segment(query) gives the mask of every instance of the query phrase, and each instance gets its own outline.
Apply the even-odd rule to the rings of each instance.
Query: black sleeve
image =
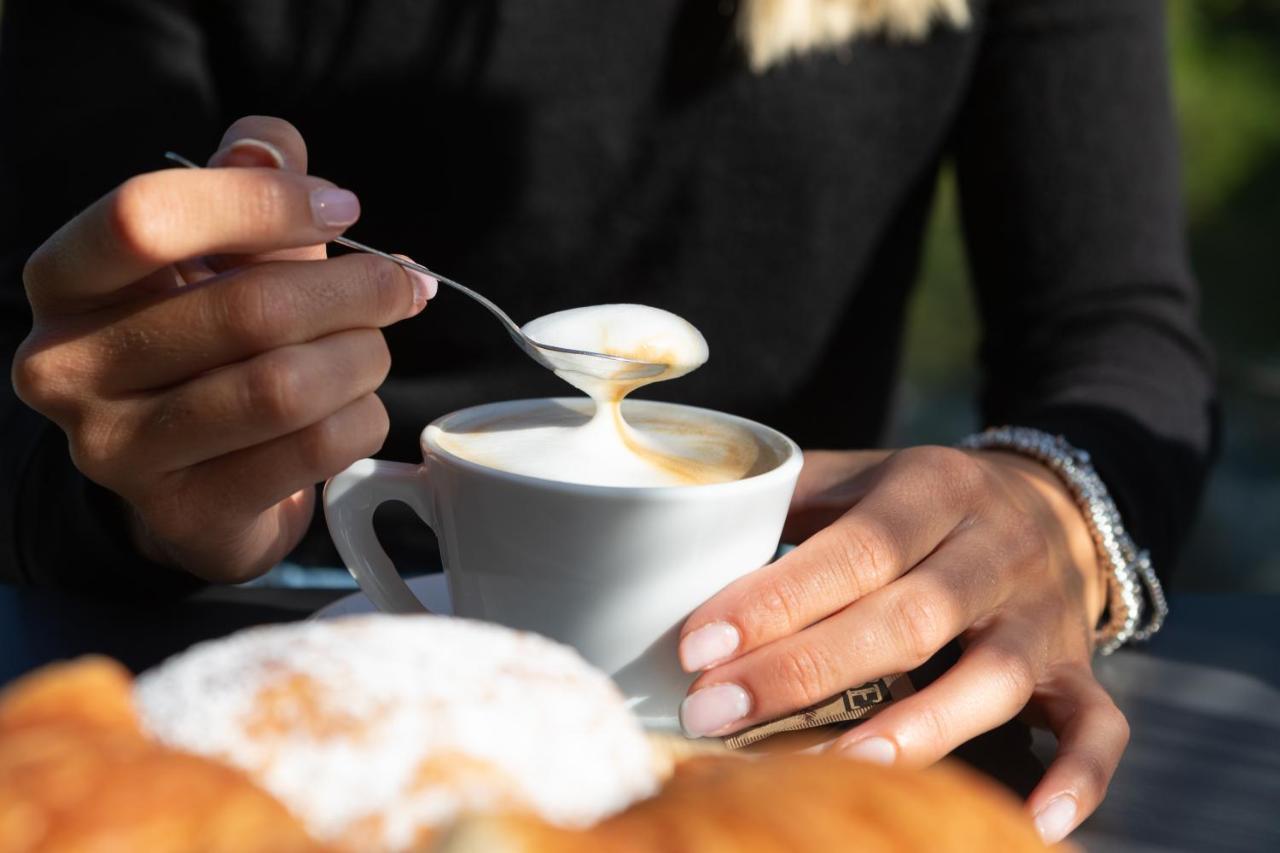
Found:
[[[15,350],[31,327],[20,271],[33,250],[65,221],[132,174],[161,167],[163,150],[205,152],[219,130],[199,32],[182,3],[134,0],[6,0],[0,25],[0,254],[0,346],[7,378]],[[86,479],[72,465],[63,433],[18,400],[7,380],[0,392],[0,580],[116,592],[190,589],[195,579],[145,562],[130,549],[121,510],[114,497]]]
[[[1194,514],[1215,443],[1216,411],[1210,356],[1197,325],[1197,291],[1187,261],[1176,141],[1167,74],[1163,4],[1158,0],[995,0],[981,19],[981,53],[956,137],[956,157],[972,271],[984,326],[981,353],[984,380],[982,416],[987,424],[1021,424],[1056,433],[1091,453],[1137,544],[1151,550],[1157,570],[1167,577]]]

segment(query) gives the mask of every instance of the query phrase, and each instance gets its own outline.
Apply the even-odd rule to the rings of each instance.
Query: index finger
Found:
[[[28,298],[37,316],[44,313],[79,313],[120,300],[122,288],[168,265],[196,256],[225,253],[258,253],[330,241],[359,217],[359,202],[355,195],[321,179],[274,169],[246,168],[242,169],[170,169],[133,177],[65,224],[34,253],[23,272]]]

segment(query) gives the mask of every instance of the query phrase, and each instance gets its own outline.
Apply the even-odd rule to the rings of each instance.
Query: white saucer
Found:
[[[440,615],[452,615],[452,605],[446,579],[443,573],[436,573],[407,579],[406,583],[414,595],[433,613]],[[356,592],[335,601],[316,611],[310,618],[315,619],[330,619],[351,615],[375,613],[377,610],[369,598],[362,592]]]

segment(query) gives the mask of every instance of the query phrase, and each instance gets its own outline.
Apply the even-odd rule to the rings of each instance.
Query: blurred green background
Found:
[[[1174,584],[1181,590],[1242,590],[1280,592],[1280,3],[1272,0],[1174,0],[1168,4],[1175,99],[1179,115],[1186,204],[1192,261],[1203,292],[1202,319],[1216,351],[1225,416],[1224,448]],[[948,176],[941,189],[931,223],[922,280],[915,294],[894,437],[895,443],[942,442],[971,429],[976,381],[972,365],[979,332],[970,300],[953,183]]]

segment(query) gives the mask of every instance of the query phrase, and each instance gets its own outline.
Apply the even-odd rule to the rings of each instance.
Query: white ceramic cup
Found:
[[[728,583],[767,563],[775,552],[802,461],[799,446],[775,430],[735,416],[667,403],[628,400],[623,411],[637,415],[654,410],[680,412],[744,427],[777,462],[761,473],[727,483],[673,487],[590,486],[524,476],[478,464],[444,450],[438,441],[441,431],[471,422],[515,415],[546,405],[546,400],[518,400],[463,409],[432,422],[421,434],[422,465],[364,459],[327,482],[323,501],[331,535],[348,569],[377,608],[391,613],[422,612],[426,609],[409,590],[376,539],[371,519],[377,506],[391,499],[405,502],[436,532],[455,614],[533,631],[569,644],[614,678],[636,712],[649,727],[677,729],[679,704],[693,678],[678,667],[677,642],[680,627],[691,611]],[[553,402],[589,413],[592,403],[584,398],[564,398]]]

